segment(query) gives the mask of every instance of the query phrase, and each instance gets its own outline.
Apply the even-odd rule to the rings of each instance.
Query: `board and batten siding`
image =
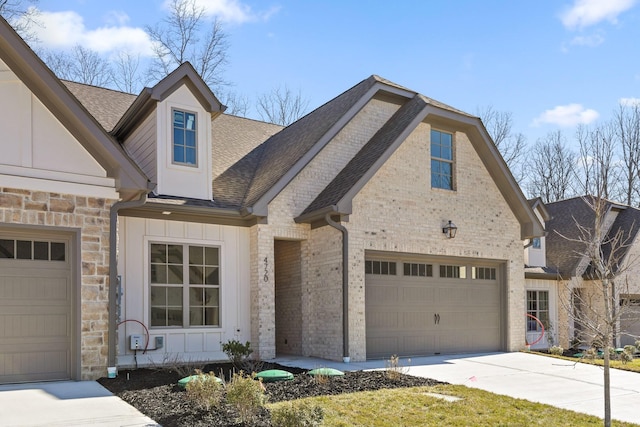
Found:
[[[0,138],[0,174],[2,187],[104,198],[118,199],[114,179],[108,177],[105,170],[92,156],[9,68],[4,62],[0,61],[0,127],[2,131]]]
[[[233,339],[245,342],[250,340],[249,249],[249,228],[137,218],[121,217],[119,221],[119,251],[118,270],[121,277],[123,297],[121,301],[120,322],[126,321],[118,326],[118,366],[122,367],[135,365],[134,352],[129,349],[129,337],[133,334],[144,335],[144,330],[136,321],[144,323],[150,330],[149,348],[155,348],[155,337],[163,337],[164,345],[162,349],[148,351],[144,354],[136,352],[138,366],[180,362],[227,360],[221,348],[223,343]],[[220,304],[221,327],[163,328],[150,328],[149,246],[152,242],[219,246],[220,250],[221,283],[220,288]]]
[[[148,176],[151,182],[157,182],[157,137],[156,130],[157,114],[154,112],[145,118],[141,125],[128,137],[124,144],[125,149],[131,158],[135,160],[144,173]]]

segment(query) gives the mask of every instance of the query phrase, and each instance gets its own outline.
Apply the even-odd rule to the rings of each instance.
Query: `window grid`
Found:
[[[404,276],[423,277],[433,277],[433,264],[415,263],[404,263],[403,267],[404,271]]]
[[[30,240],[0,239],[0,259],[34,260],[35,261],[66,261],[66,244],[63,242],[57,242]]]
[[[545,291],[527,290],[527,313],[537,318],[545,325],[549,326],[549,292]],[[527,332],[541,332],[541,327],[536,320],[527,316]]]
[[[220,327],[220,259],[219,248],[215,247],[181,244],[164,244],[152,243],[150,249],[151,321],[151,327],[180,327],[201,326]]]
[[[435,130],[431,130],[431,184],[432,188],[437,188],[453,190],[453,135]]]
[[[396,261],[381,261],[365,260],[365,274],[386,275],[396,275]]]
[[[193,166],[197,165],[196,123],[196,114],[178,110],[172,110],[173,122],[173,163],[182,164]]]
[[[466,266],[448,265],[440,265],[440,278],[458,278],[462,279],[466,278]]]
[[[479,280],[496,280],[496,268],[490,267],[472,267],[472,278]]]

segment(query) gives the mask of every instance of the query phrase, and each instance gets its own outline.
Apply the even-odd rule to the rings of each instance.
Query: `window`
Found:
[[[220,285],[219,248],[215,247],[189,245],[183,244],[159,244],[153,243],[150,250],[151,314],[151,326],[160,327],[220,326]]]
[[[545,326],[549,326],[549,295],[548,291],[527,291],[527,313],[539,319]],[[541,331],[541,328],[537,321],[527,316],[527,332],[534,332]]]
[[[396,263],[391,261],[376,261],[366,260],[365,263],[365,274],[388,275],[396,275]]]
[[[453,190],[453,150],[452,143],[453,138],[452,134],[442,132],[435,130],[431,130],[431,184],[432,188],[437,188]]]
[[[440,265],[440,278],[459,278],[463,279],[466,278],[466,266],[446,265]]]
[[[472,279],[487,280],[496,280],[496,268],[488,267],[472,267]]]
[[[536,237],[532,239],[532,248],[537,249],[541,249],[541,239],[538,237]]]
[[[431,264],[415,263],[404,263],[404,276],[427,277],[433,277],[433,267]]]
[[[196,122],[196,114],[177,110],[172,110],[173,120],[173,163],[182,164],[193,166],[197,166]]]
[[[45,261],[66,261],[66,245],[62,242],[39,241],[27,240],[0,239],[0,259],[9,259]]]

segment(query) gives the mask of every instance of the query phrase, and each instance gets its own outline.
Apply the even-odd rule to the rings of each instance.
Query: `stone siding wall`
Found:
[[[81,355],[81,380],[95,379],[106,375],[108,348],[108,298],[109,276],[109,214],[111,206],[116,200],[7,188],[0,188],[0,223],[29,226],[44,226],[78,230],[81,237],[81,248],[76,248],[81,254],[80,276],[82,281],[79,286],[81,303],[80,321],[81,325],[80,347]]]

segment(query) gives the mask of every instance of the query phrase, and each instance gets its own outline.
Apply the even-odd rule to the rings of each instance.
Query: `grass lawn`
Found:
[[[422,387],[399,389],[385,389],[372,392],[366,392],[301,399],[319,405],[324,411],[324,426],[451,426],[527,426],[532,425],[601,426],[603,421],[599,418],[524,400],[494,394],[481,390],[458,385],[441,385],[433,387]],[[434,393],[459,398],[459,400],[452,402],[433,396]],[[288,404],[288,401],[266,405],[269,409]],[[613,426],[638,426],[633,424],[614,421]]]
[[[619,360],[610,360],[610,367],[617,369],[625,370],[640,373],[640,358],[636,355],[632,361],[627,362],[623,362]],[[572,357],[551,355],[546,353],[531,352],[531,354],[536,354],[549,357],[553,357],[574,362],[578,362],[583,363],[601,366],[603,366],[604,361],[600,358],[593,359],[581,358],[576,358]]]

